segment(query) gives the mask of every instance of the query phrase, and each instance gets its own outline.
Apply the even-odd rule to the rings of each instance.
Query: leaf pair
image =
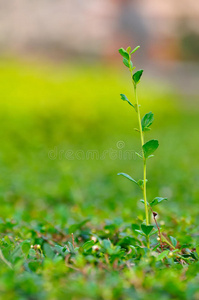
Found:
[[[161,203],[163,201],[168,199],[166,198],[161,197],[157,197],[153,199],[150,204],[148,202],[146,203],[152,207],[157,205]],[[143,199],[139,200],[143,203],[145,203]]]
[[[134,65],[133,64],[131,60],[131,55],[137,51],[140,47],[141,46],[136,46],[131,52],[131,47],[129,47],[125,50],[124,48],[120,48],[119,51],[123,58],[123,64],[132,71],[136,68],[132,66]],[[132,79],[135,85],[137,85],[139,82],[141,78],[143,71],[144,70],[139,70],[133,74]]]
[[[120,48],[119,51],[119,52],[125,59],[129,60],[129,53],[131,55],[137,51],[140,47],[141,46],[139,46],[135,47],[131,52],[131,47],[129,47],[125,50],[124,48]]]

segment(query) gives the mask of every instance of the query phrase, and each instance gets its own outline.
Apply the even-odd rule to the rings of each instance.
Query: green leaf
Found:
[[[126,52],[129,53],[130,53],[131,49],[130,45],[128,48],[127,46]]]
[[[26,241],[25,241],[21,243],[21,247],[22,251],[25,255],[28,255],[30,248],[31,247],[30,242]]]
[[[119,173],[116,175],[121,175],[125,177],[136,184],[138,184],[136,180],[135,180],[129,175],[125,173]]]
[[[74,254],[75,252],[75,250],[72,243],[70,242],[68,242],[68,246],[70,253]]]
[[[140,47],[141,46],[138,46],[134,48],[131,52],[131,54],[135,53]]]
[[[125,59],[129,60],[129,55],[122,47],[121,49],[120,47],[119,52]]]
[[[47,257],[50,259],[53,259],[55,255],[54,251],[52,249],[48,243],[44,243],[43,250],[44,248],[44,253],[46,256]]]
[[[92,240],[85,242],[82,247],[82,249],[87,251],[88,249],[89,251],[90,247],[91,249],[94,244],[94,241]]]
[[[171,236],[169,237],[173,246],[176,247],[177,245],[177,240],[173,237]]]
[[[129,60],[125,59],[127,58],[123,58],[123,64],[127,67],[133,69],[133,64],[131,60],[130,59],[130,63]]]
[[[155,198],[154,198],[150,204],[151,207],[155,206],[161,203],[162,201],[167,200],[167,198],[157,197]]]
[[[110,240],[106,239],[105,238],[102,242],[102,246],[104,249],[108,249],[111,248],[111,244]]]
[[[123,58],[123,63],[128,69],[130,67],[129,62],[126,58]]]
[[[141,70],[137,71],[137,72],[133,74],[133,80],[135,84],[139,83],[141,77],[143,72],[143,70]]]
[[[147,142],[142,146],[144,153],[144,157],[147,158],[158,148],[159,144],[158,140],[151,140]]]
[[[152,230],[154,226],[153,225],[149,225],[141,224],[141,228],[144,233],[144,234],[148,236]]]
[[[148,127],[153,123],[154,119],[154,114],[152,112],[148,112],[150,113],[145,114],[141,121],[142,129],[142,131],[146,131],[150,129]]]
[[[154,157],[154,155],[150,155],[149,154],[148,159]]]
[[[155,259],[158,261],[162,260],[163,259],[168,255],[169,251],[170,250],[166,250],[164,251],[158,255],[159,256]]]
[[[121,98],[123,101],[127,101],[133,108],[134,106],[128,99],[124,94],[120,94]]]

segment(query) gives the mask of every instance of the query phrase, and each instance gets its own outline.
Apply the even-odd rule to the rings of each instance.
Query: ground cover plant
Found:
[[[153,234],[150,238],[150,250],[147,246],[146,236],[141,233],[142,225],[146,219],[144,204],[138,200],[141,195],[139,189],[129,181],[115,175],[119,172],[124,171],[141,178],[143,172],[140,170],[141,158],[135,155],[134,161],[118,156],[112,159],[108,156],[104,159],[68,159],[58,156],[60,150],[71,151],[94,149],[101,151],[113,148],[118,151],[117,146],[118,141],[125,141],[124,150],[133,147],[140,155],[139,134],[132,135],[133,128],[137,126],[137,118],[132,119],[132,112],[128,110],[128,106],[121,106],[117,95],[123,90],[126,96],[132,94],[131,82],[121,70],[95,67],[76,66],[77,73],[68,65],[62,67],[34,65],[14,61],[1,63],[1,88],[0,119],[2,124],[0,162],[1,167],[0,182],[1,201],[0,288],[1,298],[18,299],[148,299],[149,295],[155,299],[198,299],[198,246],[199,242],[198,235],[198,163],[197,159],[198,139],[198,109],[197,104],[192,111],[189,102],[163,87],[148,82],[143,82],[143,89],[139,89],[139,96],[142,101],[142,111],[153,111],[155,115],[155,132],[160,143],[155,160],[150,158],[147,169],[148,179],[147,188],[148,202],[159,194],[169,199],[154,207],[158,215],[157,221],[162,233],[172,246],[162,240],[162,251],[154,219],[150,218]],[[147,131],[147,136],[153,140],[153,133]],[[88,90],[88,83],[93,89]],[[54,157],[49,156],[53,150]]]

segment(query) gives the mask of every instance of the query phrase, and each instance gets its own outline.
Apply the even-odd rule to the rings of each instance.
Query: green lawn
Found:
[[[139,136],[134,130],[137,125],[136,115],[125,102],[121,101],[119,94],[124,93],[132,98],[133,92],[127,74],[115,67],[95,66],[85,66],[78,63],[58,66],[36,63],[1,60],[0,65],[0,122],[1,126],[0,135],[1,146],[0,153],[0,185],[1,207],[0,221],[1,233],[1,249],[7,264],[1,260],[0,281],[0,294],[7,299],[126,299],[148,299],[149,292],[154,299],[199,299],[197,270],[199,265],[196,255],[194,264],[190,260],[188,264],[172,259],[156,261],[154,256],[145,250],[136,248],[139,239],[134,230],[144,220],[144,207],[140,200],[142,195],[139,189],[124,178],[117,176],[117,172],[126,172],[138,180],[142,175],[141,161],[134,154],[140,151]],[[198,150],[199,146],[198,131],[198,119],[199,107],[192,103],[192,99],[180,96],[162,84],[153,82],[148,77],[138,89],[142,112],[154,111],[155,121],[148,137],[159,139],[160,147],[148,164],[148,197],[151,201],[156,196],[169,197],[157,210],[163,231],[177,239],[179,247],[193,250],[199,242],[198,229],[199,167]],[[96,254],[88,244],[88,249],[79,247],[95,235],[102,250]],[[64,247],[72,247],[68,242],[72,242],[71,233],[74,233],[75,243],[79,250],[70,249],[67,255],[62,254]],[[30,245],[40,244],[43,251],[30,249]],[[133,151],[132,160],[124,156],[124,151]],[[130,245],[134,247],[138,254],[128,254]],[[157,235],[153,235],[152,243],[155,247]],[[8,265],[9,261],[13,265],[11,270]],[[121,249],[115,249],[119,245]]]

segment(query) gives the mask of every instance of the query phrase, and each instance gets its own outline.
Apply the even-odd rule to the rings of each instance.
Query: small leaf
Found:
[[[135,53],[140,47],[141,46],[139,46],[135,47],[132,51],[131,54]]]
[[[144,157],[147,158],[158,148],[159,144],[158,140],[151,140],[147,142],[142,146],[144,153]]]
[[[142,131],[150,130],[150,128],[147,128],[153,123],[154,119],[154,114],[152,112],[148,112],[150,113],[145,114],[141,121],[142,129]]]
[[[142,199],[140,199],[140,202],[144,204],[145,204],[145,201]],[[147,204],[148,205],[149,205],[148,201]]]
[[[164,251],[158,255],[159,256],[155,259],[158,261],[162,260],[163,259],[168,255],[169,251],[170,250],[166,250]]]
[[[130,53],[131,49],[130,45],[128,48],[127,46],[126,52],[129,53]]]
[[[123,63],[128,69],[130,67],[129,62],[126,58],[123,58]]]
[[[133,80],[135,84],[139,83],[141,77],[143,72],[143,70],[141,70],[137,71],[137,72],[133,74]]]
[[[53,259],[55,256],[55,254],[51,247],[48,243],[44,243],[43,250],[44,248],[44,253],[46,256],[47,257],[50,259]]]
[[[105,238],[102,242],[102,247],[106,249],[107,249],[111,248],[111,244],[110,240],[106,239]]]
[[[121,98],[123,101],[127,101],[133,108],[134,106],[128,99],[124,94],[120,94]]]
[[[144,234],[148,236],[152,230],[154,226],[153,225],[149,225],[141,224],[141,228],[144,233]]]
[[[169,237],[173,246],[176,247],[177,245],[177,240],[173,237],[171,236]]]
[[[89,251],[90,247],[91,249],[94,244],[94,241],[92,240],[85,242],[82,247],[82,249],[87,251],[88,249]]]
[[[125,177],[136,184],[137,184],[137,181],[135,180],[129,175],[125,173],[119,173],[116,175],[121,175]]]
[[[30,248],[31,245],[30,244],[28,241],[25,241],[21,243],[22,252],[26,255],[28,255]]]
[[[120,47],[119,52],[125,59],[129,60],[129,55],[122,47],[121,49]]]
[[[127,67],[133,69],[133,64],[131,60],[130,59],[130,63],[129,60],[125,59],[127,58],[123,58],[123,64]]]
[[[162,202],[162,201],[167,200],[167,198],[157,197],[155,198],[154,198],[150,204],[151,207],[155,206]]]

